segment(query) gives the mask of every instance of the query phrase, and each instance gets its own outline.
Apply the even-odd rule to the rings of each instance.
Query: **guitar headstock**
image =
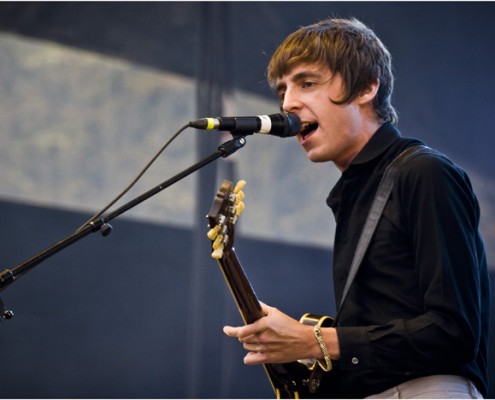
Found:
[[[216,195],[210,210],[207,216],[209,229],[207,236],[212,242],[212,257],[216,259],[222,258],[224,251],[230,251],[233,247],[234,236],[235,230],[234,226],[238,217],[245,208],[243,200],[244,196],[243,189],[247,183],[241,179],[234,188],[230,181],[224,180]]]

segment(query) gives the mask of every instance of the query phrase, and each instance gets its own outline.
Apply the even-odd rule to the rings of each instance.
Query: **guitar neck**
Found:
[[[240,313],[246,325],[249,324],[257,320],[263,316],[262,308],[252,287],[246,276],[244,271],[233,247],[230,251],[225,251],[223,258],[217,260],[230,291],[235,300]]]
[[[216,195],[210,211],[207,216],[209,229],[207,236],[212,242],[212,257],[217,260],[225,280],[235,301],[242,318],[245,324],[251,324],[264,316],[261,305],[245,273],[233,247],[234,239],[234,225],[239,215],[244,208],[242,188],[246,185],[244,181],[239,181],[234,189],[231,182],[225,180],[222,184]],[[304,366],[300,363],[294,362],[283,364],[263,364],[264,367],[277,398],[290,398],[311,397],[319,387],[322,370],[316,361],[312,366]],[[320,320],[315,319],[313,326]]]

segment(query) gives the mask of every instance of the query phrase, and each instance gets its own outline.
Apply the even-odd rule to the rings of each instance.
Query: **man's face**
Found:
[[[318,162],[333,161],[339,169],[344,170],[364,145],[362,131],[363,118],[358,99],[349,103],[340,105],[334,104],[331,100],[338,101],[343,98],[344,91],[343,80],[339,74],[333,75],[328,67],[317,64],[301,64],[296,66],[277,81],[275,88],[281,100],[282,110],[296,114],[301,119],[302,127],[301,132],[297,135],[297,139],[311,161]]]

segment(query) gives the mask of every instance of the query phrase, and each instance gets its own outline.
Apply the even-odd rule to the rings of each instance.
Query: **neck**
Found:
[[[357,133],[354,137],[355,139],[353,144],[350,149],[349,154],[343,157],[339,160],[334,162],[336,166],[340,171],[342,173],[347,169],[354,159],[361,151],[373,136],[383,123],[375,118],[373,119],[365,119],[358,129]]]

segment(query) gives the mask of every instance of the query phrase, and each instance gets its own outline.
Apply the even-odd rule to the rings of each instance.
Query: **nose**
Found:
[[[293,112],[300,109],[301,107],[301,103],[297,94],[297,90],[294,89],[296,88],[291,87],[287,87],[284,94],[281,105],[283,110],[287,112]]]

